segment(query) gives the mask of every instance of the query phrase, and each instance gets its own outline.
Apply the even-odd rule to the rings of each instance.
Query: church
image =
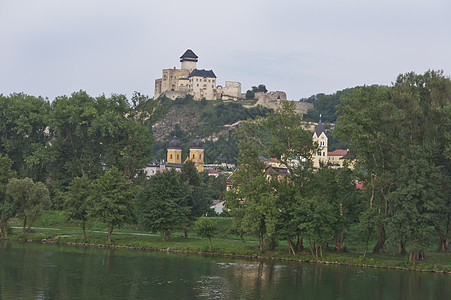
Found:
[[[180,58],[181,65],[181,69],[162,69],[162,78],[155,79],[155,90],[154,97],[155,99],[163,95],[171,99],[182,98],[188,94],[192,95],[194,100],[200,100],[204,98],[207,100],[215,100],[219,99],[226,100],[238,100],[241,96],[241,83],[226,80],[224,88],[220,85],[216,85],[216,76],[213,70],[197,69],[198,56],[189,48]]]
[[[169,143],[167,151],[167,159],[165,163],[165,161],[157,162],[155,161],[149,164],[144,170],[147,177],[151,177],[157,173],[162,171],[174,169],[180,172],[183,164],[189,160],[193,161],[196,168],[198,172],[202,172],[204,168],[204,154],[203,143],[198,136],[191,142],[191,145],[189,150],[189,154],[182,163],[182,151],[181,144],[178,138],[175,135]]]

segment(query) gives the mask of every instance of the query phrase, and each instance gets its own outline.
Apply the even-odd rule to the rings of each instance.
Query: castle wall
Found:
[[[216,78],[206,77],[193,76],[189,78],[190,85],[189,86],[190,92],[193,96],[194,100],[202,100],[200,99],[205,98],[208,100],[214,100],[217,98],[216,91]]]
[[[223,92],[223,97],[221,98],[228,100],[229,97],[233,98],[233,100],[236,100],[241,97],[241,83],[237,82],[227,81],[225,82],[225,86],[223,89],[222,94]]]
[[[255,92],[255,98],[257,99],[257,103],[254,105],[259,105],[276,110],[281,105],[281,101],[286,101],[287,99],[286,93],[282,91],[275,91],[273,92],[267,92],[269,93],[261,92]],[[294,101],[295,105],[296,112],[300,114],[306,114],[308,109],[313,108],[313,104],[311,103],[302,102],[298,101]]]

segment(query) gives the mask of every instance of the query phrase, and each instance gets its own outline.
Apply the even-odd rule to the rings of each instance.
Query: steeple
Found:
[[[181,144],[177,137],[175,135],[172,140],[169,142],[169,146],[167,150],[167,161],[168,163],[177,164],[181,164],[181,154],[182,150],[180,146],[181,146]]]
[[[320,115],[320,119],[315,131],[315,132],[318,138],[319,137],[323,131],[325,135],[325,132],[323,124],[321,118],[321,113]]]
[[[204,159],[204,154],[203,143],[199,138],[199,136],[195,136],[197,137],[192,141],[190,149],[190,154],[188,158],[189,159],[190,159],[194,162],[198,172],[202,172],[203,171]]]

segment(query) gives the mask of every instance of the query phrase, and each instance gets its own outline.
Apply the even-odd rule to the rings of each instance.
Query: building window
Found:
[[[177,153],[177,160],[179,160],[179,155]]]
[[[171,153],[170,155],[170,159],[172,160],[173,159],[173,155]]]
[[[192,159],[195,159],[195,154],[193,154],[192,157]]]
[[[202,154],[199,154],[199,159],[202,159]]]

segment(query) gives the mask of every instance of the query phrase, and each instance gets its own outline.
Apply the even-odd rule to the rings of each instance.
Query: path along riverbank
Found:
[[[193,255],[214,256],[221,256],[233,258],[243,258],[261,260],[269,260],[292,261],[308,263],[350,266],[365,268],[377,268],[424,272],[433,272],[451,275],[451,256],[447,253],[439,253],[431,251],[426,253],[426,260],[413,263],[406,261],[404,257],[391,254],[374,254],[368,253],[365,260],[359,252],[350,252],[339,253],[332,251],[325,251],[324,256],[316,261],[307,251],[301,251],[294,256],[289,254],[287,249],[278,249],[273,251],[259,252],[256,241],[227,238],[219,238],[213,239],[213,248],[209,250],[209,242],[196,237],[191,237],[187,239],[183,237],[172,237],[169,241],[163,242],[157,234],[137,232],[126,232],[118,231],[114,233],[113,245],[105,243],[106,232],[101,230],[86,230],[90,237],[85,241],[80,239],[80,229],[69,229],[34,227],[31,232],[27,232],[23,237],[18,232],[7,237],[7,240],[30,242],[38,242],[48,244],[57,244],[84,247],[92,247],[146,251],[181,253]]]

